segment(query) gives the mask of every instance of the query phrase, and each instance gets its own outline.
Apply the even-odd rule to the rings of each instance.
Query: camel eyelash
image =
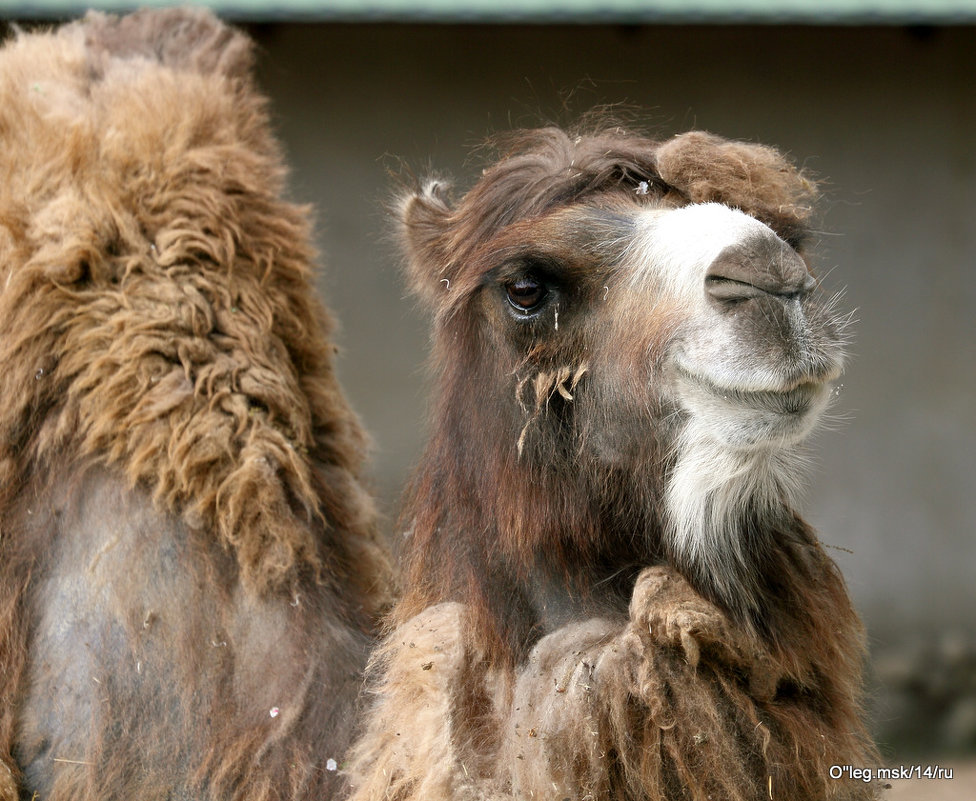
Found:
[[[560,282],[557,278],[558,266],[549,259],[538,259],[533,258],[521,260],[502,269],[496,279],[509,306],[516,317],[520,319],[533,319],[560,293]]]
[[[526,274],[504,283],[504,289],[509,306],[520,316],[525,317],[537,314],[544,306],[552,293],[552,289],[544,279],[532,274]]]

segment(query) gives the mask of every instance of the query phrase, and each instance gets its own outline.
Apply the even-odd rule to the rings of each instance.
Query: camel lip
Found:
[[[676,365],[679,376],[696,389],[715,399],[722,400],[735,407],[752,409],[786,416],[803,415],[812,409],[831,389],[833,382],[839,375],[839,371],[823,378],[807,376],[793,381],[784,381],[782,386],[771,389],[758,389],[747,386],[724,385],[701,373]]]

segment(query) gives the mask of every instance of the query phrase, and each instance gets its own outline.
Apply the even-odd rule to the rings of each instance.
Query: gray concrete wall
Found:
[[[565,120],[595,104],[625,102],[642,106],[663,135],[698,126],[731,137],[774,143],[825,180],[824,223],[816,261],[832,288],[847,287],[847,302],[857,309],[857,339],[833,426],[818,439],[819,465],[806,510],[837,558],[866,621],[888,696],[922,676],[952,674],[944,694],[926,690],[932,709],[882,702],[882,725],[909,724],[923,739],[939,725],[955,732],[947,742],[976,744],[976,673],[974,608],[976,597],[976,150],[976,31],[972,29],[719,28],[303,26],[259,27],[261,84],[272,97],[277,124],[294,168],[293,195],[316,206],[326,267],[322,288],[342,324],[342,380],[376,441],[375,478],[388,510],[423,442],[425,324],[404,294],[382,206],[401,158],[419,172],[431,166],[467,187],[479,170],[466,156],[487,132],[552,118]],[[970,712],[957,712],[962,696],[970,697]]]

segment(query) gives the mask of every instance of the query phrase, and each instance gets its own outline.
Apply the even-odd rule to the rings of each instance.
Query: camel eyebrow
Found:
[[[573,207],[560,221],[560,234],[564,240],[561,248],[567,261],[586,261],[592,269],[593,264],[607,265],[619,259],[626,251],[632,242],[637,226],[639,210],[635,208],[625,211],[594,206]]]
[[[554,281],[563,281],[567,275],[567,261],[560,256],[547,252],[528,249],[524,252],[509,256],[494,267],[485,272],[483,283],[493,283],[515,278],[530,272],[543,280]]]

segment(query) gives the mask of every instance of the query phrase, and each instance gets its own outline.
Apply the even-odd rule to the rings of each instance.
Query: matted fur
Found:
[[[308,211],[282,200],[284,169],[262,99],[251,84],[251,42],[204,11],[169,10],[114,17],[93,13],[52,33],[17,34],[0,52],[0,556],[0,798],[68,798],[297,798],[336,791],[335,773],[324,770],[327,758],[340,759],[353,726],[352,706],[376,616],[389,604],[392,578],[370,498],[360,483],[366,438],[338,387],[333,368],[332,321],[315,298]],[[65,694],[60,721],[47,718],[45,695]]]
[[[859,712],[863,635],[840,574],[780,488],[802,482],[797,447],[757,449],[742,463],[757,472],[747,480],[720,472],[731,460],[710,463],[718,493],[685,504],[716,512],[701,526],[726,525],[691,558],[676,545],[670,484],[696,442],[686,434],[692,413],[664,392],[667,350],[689,304],[638,294],[631,274],[620,277],[644,212],[667,214],[698,204],[724,204],[715,214],[761,236],[806,273],[794,249],[804,243],[817,187],[775,150],[694,131],[660,143],[612,125],[568,132],[554,128],[518,132],[497,141],[498,159],[456,203],[444,181],[434,180],[404,196],[400,209],[409,283],[433,312],[435,397],[430,440],[408,493],[401,523],[405,577],[391,635],[375,655],[373,711],[349,767],[355,801],[466,799],[608,799],[634,801],[863,801],[877,797],[878,786],[829,778],[832,764],[874,766],[877,757]],[[509,290],[520,281],[541,276],[553,288],[535,316],[521,315]],[[835,366],[840,341],[826,303],[804,294],[802,312],[825,338]],[[780,300],[771,297],[720,312],[766,325]],[[742,494],[723,503],[720,492]]]
[[[862,727],[849,728],[859,711],[842,684],[859,675],[860,644],[851,635],[832,656],[833,663],[788,665],[761,640],[733,627],[725,616],[666,567],[652,567],[639,574],[626,625],[604,617],[567,625],[541,639],[517,670],[495,661],[470,634],[468,614],[457,602],[433,605],[397,629],[375,657],[383,679],[374,687],[375,702],[367,736],[357,744],[351,765],[356,799],[473,799],[678,799],[744,801],[809,799],[859,801],[878,797],[878,786],[829,780],[829,767],[876,759]],[[818,599],[842,615],[852,614],[835,586]],[[796,669],[832,672],[797,678]],[[816,685],[818,698],[796,698]],[[824,709],[824,694],[839,702]]]

